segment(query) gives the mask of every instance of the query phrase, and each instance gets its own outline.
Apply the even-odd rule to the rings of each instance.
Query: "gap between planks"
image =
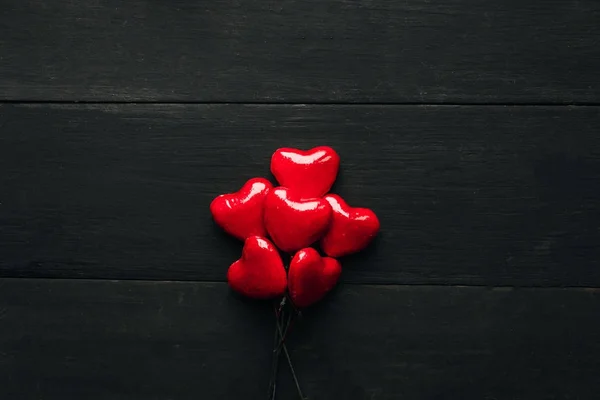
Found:
[[[70,105],[171,105],[238,105],[261,106],[436,106],[457,107],[457,106],[480,107],[573,107],[595,107],[600,106],[600,102],[508,102],[492,102],[488,103],[466,102],[329,102],[325,101],[321,102],[279,102],[275,101],[271,102],[219,101],[118,101],[91,101],[87,100],[77,101],[45,100],[0,100],[0,105],[5,104],[9,104]]]
[[[600,290],[600,286],[555,286],[533,285],[521,285],[517,286],[505,285],[489,285],[438,283],[416,284],[365,283],[346,282],[341,282],[337,286],[359,286],[368,287],[391,288],[403,287],[406,288],[412,287],[417,288],[462,288],[485,289],[496,290],[500,291],[504,290],[508,291],[516,289],[531,290],[531,289],[542,290],[576,290],[596,292]],[[119,279],[99,278],[70,278],[38,277],[0,277],[0,286],[3,281],[21,281],[25,280],[34,281],[66,281],[95,282],[111,282],[116,283],[120,282],[143,283],[163,283],[186,284],[207,284],[211,285],[222,284],[228,284],[223,280],[187,280],[141,279],[133,279],[123,278]]]

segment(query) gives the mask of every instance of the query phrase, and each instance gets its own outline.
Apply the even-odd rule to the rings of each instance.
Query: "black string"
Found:
[[[295,372],[285,341],[287,334],[288,330],[292,324],[293,318],[293,313],[289,313],[287,324],[284,332],[279,325],[279,333],[281,337],[280,347],[282,347],[292,374],[296,387],[299,396],[301,400],[306,400],[301,390],[298,379]]]
[[[276,321],[275,341],[274,342],[272,367],[267,400],[275,400],[276,396],[278,370],[279,366],[279,360],[282,350],[283,350],[293,377],[300,400],[306,400],[301,390],[285,341],[289,330],[292,324],[294,317],[301,317],[301,313],[295,306],[287,293],[281,300],[278,306],[274,305]],[[292,254],[286,254],[288,261],[285,268],[287,269],[292,257]],[[290,308],[289,313],[286,309],[286,305]],[[285,317],[287,313],[287,322]]]
[[[271,376],[270,377],[269,388],[267,396],[267,400],[274,400],[276,395],[279,360],[282,348],[281,345],[281,324],[285,315],[285,308],[284,308],[286,301],[284,297],[279,304],[279,308],[274,304],[275,318],[276,316],[275,334],[273,348]]]
[[[277,308],[276,311],[275,332],[274,339],[272,359],[271,372],[269,386],[267,396],[267,400],[271,400],[275,398],[276,390],[276,384],[278,368],[278,365],[280,354],[278,350],[280,341],[279,336],[280,324],[279,317],[277,314]]]
[[[276,320],[276,333],[273,351],[273,359],[270,383],[269,384],[268,400],[274,400],[276,396],[278,369],[278,361],[282,351],[283,350],[291,372],[299,396],[301,400],[306,400],[301,390],[297,376],[291,360],[289,352],[285,343],[289,330],[293,323],[294,317],[296,314],[295,309],[292,304],[292,310],[288,311],[286,305],[290,305],[292,301],[286,301],[285,296],[279,305],[279,309],[274,305],[274,309]]]

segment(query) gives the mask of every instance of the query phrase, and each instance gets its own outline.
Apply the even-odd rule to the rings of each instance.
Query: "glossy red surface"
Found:
[[[232,264],[229,268],[227,274],[227,280],[232,289],[248,297],[260,299],[267,299],[283,295],[286,289],[287,283],[286,271],[278,251],[271,242],[264,238],[256,236],[252,236],[245,240],[241,258]]]
[[[331,218],[331,207],[327,201],[320,198],[302,199],[287,188],[277,187],[269,192],[264,203],[264,218],[266,229],[274,243],[281,251],[292,252],[308,246],[315,242],[325,233]]]
[[[291,300],[298,307],[306,307],[319,301],[334,287],[338,280],[341,273],[341,264],[336,259],[328,257],[321,257],[317,251],[312,248],[306,248],[297,252],[291,261],[288,273],[288,288]]]
[[[380,228],[380,223],[376,215],[372,210],[365,208],[356,208],[350,207],[339,195],[331,194],[323,197],[330,205],[332,209],[332,219],[327,232],[320,242],[322,250],[328,255],[334,257],[338,257],[356,252],[365,248],[376,235]]]
[[[215,222],[231,235],[243,240],[251,236],[266,236],[266,231],[263,222],[263,203],[266,196],[273,186],[269,181],[263,178],[254,178],[247,181],[239,191],[234,193],[220,195],[213,200],[210,206],[211,213]]]
[[[320,146],[307,151],[290,148],[281,148],[275,151],[271,160],[271,171],[281,186],[287,187],[297,193],[300,197],[305,198],[321,197],[329,191],[335,180],[338,172],[340,161],[340,157],[331,147],[325,146]]]

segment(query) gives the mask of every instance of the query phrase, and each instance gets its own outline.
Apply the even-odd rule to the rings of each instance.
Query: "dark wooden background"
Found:
[[[372,207],[382,219],[382,234],[367,252],[344,259],[342,283],[323,303],[307,312],[288,343],[303,387],[310,399],[598,399],[600,379],[600,2],[593,0],[378,0],[178,0],[0,0],[0,399],[262,399],[266,397],[274,321],[268,306],[232,295],[224,280],[227,266],[239,256],[241,245],[220,232],[212,222],[207,207],[215,195],[237,189],[249,177],[268,174],[269,155],[278,147],[332,145],[342,156],[342,169],[335,190],[352,204]],[[278,399],[295,399],[292,381],[283,364]]]

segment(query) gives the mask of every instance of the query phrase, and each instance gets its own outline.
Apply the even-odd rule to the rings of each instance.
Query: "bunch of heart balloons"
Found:
[[[338,174],[341,157],[329,146],[320,146],[307,151],[290,148],[280,148],[272,155],[270,169],[280,186],[274,187],[266,178],[249,179],[239,191],[218,196],[211,203],[210,210],[216,223],[230,234],[244,241],[242,256],[229,267],[226,278],[232,289],[246,296],[261,299],[281,297],[288,293],[290,299],[297,308],[306,307],[319,301],[336,285],[342,270],[338,258],[364,249],[376,235],[381,225],[374,212],[366,208],[352,208],[339,196],[329,192]],[[292,256],[287,271],[281,256],[280,250]],[[310,246],[318,243],[325,256],[321,256],[319,252]]]

